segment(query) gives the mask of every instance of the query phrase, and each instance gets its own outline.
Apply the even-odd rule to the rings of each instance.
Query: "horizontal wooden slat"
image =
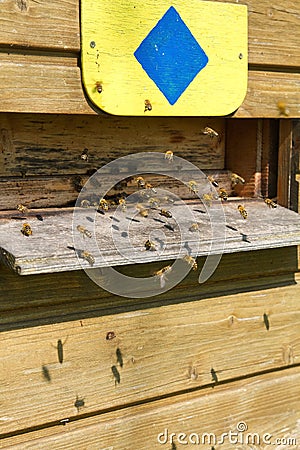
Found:
[[[56,0],[49,2],[38,2],[26,0],[6,0],[2,6],[0,26],[0,47],[26,47],[59,51],[80,51],[79,4],[78,0],[67,0],[63,2]],[[285,0],[284,4],[279,0],[272,1],[268,0],[242,0],[248,6],[249,22],[249,60],[251,64],[274,65],[280,65],[300,67],[299,1]],[[232,3],[232,0],[215,0],[226,2]]]
[[[257,376],[249,380],[242,380],[226,385],[165,399],[88,418],[73,422],[66,416],[51,427],[2,440],[2,448],[19,449],[36,449],[40,448],[63,449],[87,449],[149,450],[165,448],[170,449],[186,448],[190,449],[198,447],[230,449],[237,448],[266,448],[271,447],[278,450],[286,448],[298,448],[299,434],[299,420],[300,406],[298,392],[300,376],[299,367],[285,370],[281,372]],[[79,417],[89,409],[91,397],[82,393],[80,397],[84,404],[78,412]]]
[[[85,99],[81,85],[80,72],[76,59],[68,58],[58,58],[54,60],[50,57],[40,57],[0,54],[1,71],[0,76],[0,111],[7,112],[57,113],[64,114],[95,114]],[[290,117],[300,117],[300,73],[256,71],[251,70],[249,74],[248,93],[242,105],[233,116],[240,117],[283,117],[277,106],[278,101],[286,104],[286,109]]]
[[[171,261],[189,253],[187,247],[195,255],[202,256],[296,245],[300,243],[299,214],[280,207],[270,209],[262,200],[242,202],[249,217],[245,220],[240,214],[237,207],[240,201],[229,201],[223,204],[215,201],[212,207],[205,207],[200,200],[189,203],[180,203],[176,205],[161,204],[160,208],[168,208],[173,216],[169,220],[160,214],[160,209],[151,209],[147,218],[139,216],[135,204],[128,206],[126,211],[110,212],[104,215],[97,213],[94,208],[76,208],[76,213],[73,218],[73,208],[41,212],[45,219],[41,221],[34,215],[17,220],[19,216],[6,214],[0,221],[0,239],[1,255],[11,268],[22,275],[77,270],[81,268],[103,267],[136,263]],[[32,229],[32,235],[26,238],[21,232],[22,224],[28,221]],[[88,252],[95,259],[93,264],[76,256],[83,250]],[[156,244],[156,251],[146,251],[144,243],[150,238]],[[84,226],[91,234],[90,239],[77,231],[77,226]],[[199,223],[199,228],[194,232],[189,229],[193,223]],[[161,237],[150,237],[155,234]]]
[[[170,149],[178,156],[186,159],[201,169],[224,169],[225,145],[225,120],[221,118],[173,118],[165,117],[148,119],[143,117],[88,116],[74,115],[71,121],[68,115],[0,114],[0,176],[28,176],[63,175],[74,174],[85,175],[119,157],[138,152],[165,152]],[[210,126],[219,133],[219,138],[211,138],[202,132],[206,126]],[[84,149],[88,149],[88,161],[82,161],[81,156]]]

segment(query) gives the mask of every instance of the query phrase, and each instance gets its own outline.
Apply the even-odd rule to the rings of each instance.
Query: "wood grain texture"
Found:
[[[271,446],[277,450],[284,448],[296,448],[299,437],[299,419],[300,407],[298,393],[300,379],[299,367],[288,369],[279,373],[272,373],[258,376],[248,380],[242,380],[226,385],[191,393],[132,407],[77,421],[61,422],[57,421],[52,427],[26,434],[9,438],[2,441],[3,448],[8,448],[16,450],[46,448],[57,449],[88,449],[149,450],[165,448],[178,449],[186,440],[185,448],[194,449],[198,436],[201,444],[202,436],[204,440],[202,445],[209,448],[214,444],[228,450],[233,448],[233,443],[239,438],[239,448],[246,449],[255,444],[262,448]],[[222,442],[222,433],[237,433],[237,425],[242,422],[246,424],[247,430],[236,435],[232,434],[231,443],[226,435]],[[84,405],[79,414],[89,409],[90,396],[84,399]],[[203,433],[215,433],[216,441],[210,440],[208,435]],[[263,443],[263,437],[270,439]],[[161,432],[160,443],[157,437]],[[162,436],[166,431],[167,437]]]
[[[260,372],[291,366],[300,362],[300,344],[299,335],[300,315],[298,309],[299,285],[190,302],[132,311],[71,321],[66,317],[64,322],[1,332],[1,352],[3,364],[0,370],[2,415],[8,418],[1,424],[1,433],[11,432],[57,421],[65,417],[75,417],[81,414],[91,414],[156,397],[209,385],[217,389],[218,383]],[[84,399],[85,407],[76,411],[75,401],[77,396]],[[108,341],[107,332],[114,332],[115,338]],[[211,368],[215,371],[218,382],[212,379]],[[266,313],[268,317],[268,330],[263,317]],[[252,396],[245,394],[244,402],[248,402]],[[116,370],[119,380],[114,374],[112,367]],[[59,345],[63,348],[58,352]]]
[[[76,208],[74,217],[72,209],[48,211],[41,212],[44,218],[42,222],[34,215],[19,214],[20,220],[15,214],[11,217],[8,212],[0,221],[0,238],[1,256],[10,267],[21,275],[48,273],[91,268],[100,268],[137,263],[172,261],[179,259],[179,272],[186,270],[186,263],[181,259],[188,254],[203,256],[280,247],[298,245],[300,241],[299,223],[300,219],[298,214],[280,207],[270,209],[262,200],[242,202],[248,215],[246,221],[240,214],[237,207],[240,201],[214,202],[211,207],[204,207],[200,200],[196,202],[173,204],[171,208],[164,204],[160,207],[171,209],[172,218],[167,219],[159,214],[159,209],[149,210],[149,217],[145,218],[139,215],[135,205],[128,205],[126,212],[119,210],[102,215],[97,213],[94,208]],[[160,280],[152,276],[150,284],[143,287],[143,293],[147,290],[160,293]],[[153,233],[153,239],[157,251],[146,251],[145,243]],[[29,223],[33,234],[26,238],[21,232],[23,223]],[[86,250],[94,259],[93,264],[79,256]],[[83,226],[91,234],[90,239],[77,230],[77,226]],[[173,283],[178,275],[177,270],[167,278]],[[199,223],[199,229],[194,232],[189,230],[193,223]],[[107,270],[103,269],[100,277],[105,285]]]
[[[1,67],[0,78],[0,111],[5,112],[57,113],[64,114],[95,114],[94,110],[89,106],[84,96],[81,83],[80,69],[77,65],[77,58],[55,58],[47,56],[41,57],[28,55],[26,56],[1,53],[0,58]],[[233,116],[238,117],[270,117],[278,118],[282,117],[277,105],[279,101],[284,101],[289,111],[289,117],[300,117],[300,74],[296,73],[250,70],[248,80],[248,92],[243,103]]]
[[[5,47],[17,47],[34,48],[66,52],[79,52],[80,47],[79,10],[79,3],[75,0],[64,0],[63,2],[56,0],[49,2],[38,2],[27,0],[6,0],[2,3],[0,27],[0,46]],[[279,0],[272,1],[268,0],[243,0],[242,3],[248,6],[249,28],[249,62],[253,64],[287,66],[300,67],[299,1],[285,0],[284,4]],[[215,0],[229,3],[233,0]]]

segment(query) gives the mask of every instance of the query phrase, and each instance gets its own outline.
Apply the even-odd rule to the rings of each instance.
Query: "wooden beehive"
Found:
[[[208,448],[237,448],[235,442],[221,442],[222,433],[240,431],[238,448],[263,447],[266,433],[275,448],[295,448],[299,439],[299,390],[300,372],[298,243],[299,239],[299,170],[300,62],[299,1],[245,0],[249,16],[249,67],[248,92],[243,104],[230,118],[120,117],[98,114],[90,107],[83,93],[79,60],[80,47],[79,2],[10,1],[2,3],[0,24],[0,186],[0,228],[1,388],[1,448],[151,449],[158,448],[193,448],[204,433],[211,433],[203,443]],[[223,204],[227,220],[227,238],[225,252],[215,273],[205,284],[198,284],[198,274],[210,249],[204,247],[199,252],[197,272],[192,271],[174,288],[160,295],[145,298],[117,296],[99,287],[86,276],[73,249],[71,222],[74,204],[85,182],[98,168],[119,157],[138,152],[159,152],[163,157],[166,150],[190,161],[225,187],[230,196]],[[148,277],[175,257],[171,250],[164,260],[144,251],[134,264],[126,264],[113,253],[110,263],[129,276]],[[195,197],[172,182],[154,176],[152,183],[174,191],[193,205]],[[178,243],[177,233],[164,227],[170,223],[152,210],[153,219],[162,219],[155,227],[165,233],[168,242]],[[240,174],[247,182],[232,189],[230,178],[232,172]],[[212,139],[200,132],[206,125],[218,131],[220,139]],[[26,238],[19,232],[26,218],[32,227],[33,235]],[[278,208],[270,209],[262,200],[267,197],[277,198]],[[242,201],[250,216],[244,221],[236,207]],[[20,202],[30,209],[25,214],[15,209]],[[147,231],[148,221],[141,217],[141,234]],[[203,227],[199,237],[203,243],[208,229]],[[88,149],[88,162],[81,159],[83,150]],[[249,442],[241,441],[249,432]]]

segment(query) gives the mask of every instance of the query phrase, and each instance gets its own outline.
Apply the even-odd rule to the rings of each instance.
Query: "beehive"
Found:
[[[147,117],[111,116],[92,109],[85,97],[81,82],[79,2],[10,1],[4,1],[1,9],[0,50],[0,172],[1,322],[1,448],[151,449],[158,448],[194,448],[198,438],[209,448],[236,448],[236,442],[221,439],[222,433],[239,432],[239,448],[268,445],[268,438],[276,448],[295,448],[299,435],[299,290],[298,259],[299,227],[298,204],[300,85],[299,68],[300,64],[299,1],[290,2],[247,0],[249,28],[249,57],[248,90],[243,104],[229,117]],[[218,268],[205,284],[198,284],[199,271],[203,266],[208,250],[199,251],[198,271],[192,271],[175,287],[158,296],[122,297],[100,288],[86,276],[73,249],[71,224],[74,204],[84,184],[94,172],[108,162],[132,153],[155,152],[163,155],[168,150],[196,165],[206,175],[214,177],[231,194],[223,205],[227,219],[227,246]],[[139,262],[125,264],[112,253],[110,263],[127,276],[150,276],[175,257],[172,253],[160,261],[155,252],[143,251]],[[152,176],[151,183],[176,193],[192,204],[197,198],[172,181]],[[176,233],[165,227],[169,221],[154,211],[157,227],[170,241],[177,242]],[[240,174],[247,182],[231,190],[231,172]],[[207,125],[218,132],[220,139],[212,139],[201,132]],[[26,216],[34,235],[27,237],[20,234]],[[278,207],[273,210],[263,203],[266,197],[277,198]],[[240,216],[236,207],[241,201],[249,213],[246,221]],[[140,234],[147,232],[147,218],[140,217]],[[20,202],[30,209],[25,214],[15,209]],[[88,162],[80,157],[88,149]],[[241,441],[249,432],[249,442]]]

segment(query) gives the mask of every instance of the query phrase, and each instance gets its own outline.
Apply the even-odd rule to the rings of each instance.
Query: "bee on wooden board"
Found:
[[[101,210],[102,209],[104,211],[108,211],[109,209],[109,203],[107,202],[108,201],[102,198],[99,202],[99,206]]]
[[[145,242],[145,246],[146,250],[152,251],[156,251],[156,248],[155,243],[151,242],[153,241],[148,240]]]
[[[279,111],[280,115],[289,116],[290,112],[287,107],[285,102],[281,101],[278,101],[277,103],[277,107]]]
[[[185,255],[187,256],[184,256],[183,260],[189,265],[190,265],[193,271],[196,271],[198,267],[196,260],[196,259],[189,255]]]
[[[81,201],[80,206],[83,208],[87,208],[91,207],[91,204],[89,200],[85,199]]]
[[[231,180],[232,186],[234,186],[238,184],[245,184],[245,179],[243,178],[237,174],[236,173],[232,173],[231,176]]]
[[[153,110],[152,109],[152,106],[150,101],[147,99],[144,101],[145,109],[144,107],[144,112],[149,111]]]
[[[244,219],[248,219],[247,218],[248,215],[246,210],[243,205],[238,205],[237,209],[238,209],[241,215]]]
[[[224,188],[220,188],[218,192],[219,192],[219,196],[221,199],[222,200],[227,201],[228,197],[228,195],[225,189]]]
[[[29,236],[33,234],[32,231],[31,227],[28,223],[24,223],[22,227],[21,232],[23,235],[28,237]]]
[[[150,197],[148,201],[151,207],[153,208],[157,208],[159,207],[160,201],[159,199],[155,197]]]
[[[18,204],[16,208],[19,211],[24,214],[29,212],[29,209],[25,206],[22,204]]]
[[[142,176],[138,176],[140,177],[137,177],[135,181],[136,181],[138,188],[144,189],[142,188],[144,188],[146,183],[145,182],[144,178]]]
[[[202,195],[202,199],[205,204],[210,207],[214,198],[213,194],[211,193],[206,193]]]
[[[209,182],[215,187],[218,187],[219,185],[217,181],[211,176],[209,176],[207,177]]]
[[[198,190],[198,185],[196,181],[192,180],[191,179],[188,183],[188,185],[190,192],[191,192],[195,194],[197,194]]]
[[[265,199],[264,200],[264,201],[269,208],[276,208],[277,206],[277,204],[275,202],[268,198],[267,198]]]
[[[167,266],[165,266],[161,269],[155,272],[154,271],[154,276],[160,279],[160,283],[161,288],[164,288],[167,279],[166,275],[172,271],[172,267],[169,265]]]
[[[122,198],[118,200],[119,205],[120,205],[123,212],[125,212],[127,208],[126,202],[124,198]]]
[[[174,157],[173,151],[169,150],[165,152],[165,158],[168,162],[172,162],[173,160],[173,155]]]
[[[87,261],[92,267],[95,262],[95,259],[88,251],[82,250],[78,250],[77,252],[79,257]]]
[[[147,190],[151,190],[154,194],[157,194],[157,190],[151,185],[153,184],[147,183],[146,182],[145,187]]]
[[[88,149],[86,148],[82,151],[81,156],[81,160],[88,162],[88,157],[89,159],[88,153]]]
[[[163,209],[161,209],[159,214],[167,218],[172,218],[172,213],[170,211]]]
[[[149,210],[145,208],[142,205],[138,204],[137,203],[136,208],[139,212],[139,216],[140,215],[143,217],[148,217],[149,213]]]
[[[116,336],[115,332],[114,331],[111,331],[107,332],[106,336],[106,340],[113,340]]]
[[[205,127],[203,131],[201,132],[205,135],[207,135],[211,138],[218,137],[219,135],[215,130],[209,127]]]
[[[90,238],[92,237],[92,233],[84,227],[82,225],[78,225],[77,228],[77,230],[84,236],[88,236],[86,237]]]
[[[191,223],[193,224],[189,227],[189,231],[194,232],[198,231],[200,227],[199,228],[199,223],[195,222],[196,223]]]
[[[100,94],[100,92],[101,94],[103,90],[102,83],[100,81],[96,81],[95,83],[94,90]]]

